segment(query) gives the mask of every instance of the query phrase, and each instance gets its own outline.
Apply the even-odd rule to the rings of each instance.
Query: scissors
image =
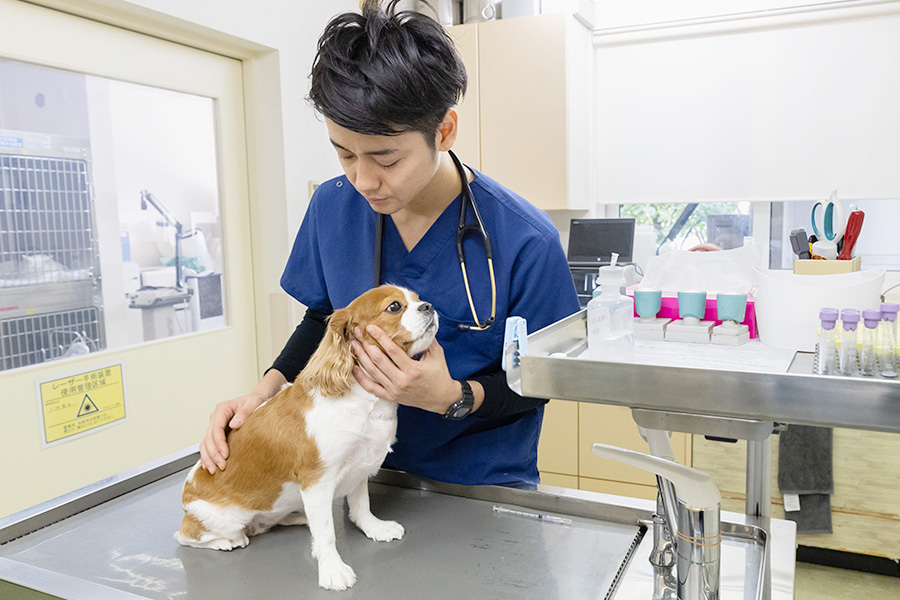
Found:
[[[827,202],[817,201],[813,206],[811,213],[811,224],[814,235],[820,240],[826,240],[833,241],[836,245],[840,242],[844,234],[846,224],[844,211],[835,191],[831,195]]]

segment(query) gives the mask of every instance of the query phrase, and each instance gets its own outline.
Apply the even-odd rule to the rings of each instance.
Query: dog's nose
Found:
[[[425,302],[420,305],[418,309],[419,311],[429,315],[433,313],[434,311],[433,306],[429,303]]]

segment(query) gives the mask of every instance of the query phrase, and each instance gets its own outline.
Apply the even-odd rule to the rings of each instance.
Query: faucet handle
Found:
[[[663,477],[671,481],[675,488],[678,499],[690,508],[697,510],[701,510],[720,505],[721,497],[720,491],[709,475],[696,469],[682,465],[676,462],[650,455],[605,444],[595,443],[592,447],[593,454],[601,458],[617,460]]]

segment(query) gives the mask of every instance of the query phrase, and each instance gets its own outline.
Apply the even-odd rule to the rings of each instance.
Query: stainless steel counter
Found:
[[[489,486],[471,487],[434,483],[394,472],[382,472],[370,488],[374,514],[402,522],[408,531],[402,540],[385,544],[370,541],[350,523],[342,505],[336,524],[339,551],[360,577],[356,585],[339,596],[347,598],[512,599],[651,599],[653,580],[646,531],[654,506],[651,502],[548,487],[530,491]],[[121,600],[133,598],[204,600],[306,598],[337,598],[337,594],[318,589],[307,527],[279,528],[253,539],[247,548],[225,552],[180,547],[171,537],[181,520],[180,493],[187,467],[197,460],[194,452],[184,452],[0,521],[0,597],[5,581],[70,600]],[[792,523],[723,513],[722,600],[758,598],[770,579],[773,600],[793,598],[795,533]],[[572,520],[570,525],[495,512],[497,505],[534,514],[550,514]]]
[[[813,375],[813,354],[797,352],[788,373],[774,373],[644,365],[636,363],[603,362],[576,358],[586,349],[586,312],[582,311],[528,336],[528,353],[520,357],[518,366],[508,371],[509,385],[529,396],[584,401],[675,413],[832,427],[839,427],[900,433],[900,381],[890,379]],[[511,354],[516,350],[511,344],[506,350],[508,364],[517,364]]]

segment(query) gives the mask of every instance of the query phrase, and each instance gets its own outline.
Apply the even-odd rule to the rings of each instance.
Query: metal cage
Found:
[[[0,153],[0,316],[7,317],[0,322],[0,371],[33,364],[65,356],[75,340],[92,351],[105,347],[100,288],[99,261],[92,190],[88,160],[81,158]]]
[[[94,266],[94,245],[92,203],[87,173],[87,163],[83,160],[7,155],[0,155],[0,262],[0,288],[84,279],[91,279]]]
[[[98,349],[101,344],[101,334],[100,311],[94,307],[7,319],[0,322],[0,371],[39,363],[65,356],[67,350],[73,348],[73,342],[79,340],[91,351]]]

